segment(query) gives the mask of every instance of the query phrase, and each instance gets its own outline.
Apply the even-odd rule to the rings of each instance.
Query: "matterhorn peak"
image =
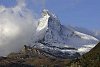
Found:
[[[81,54],[82,54],[89,51],[91,49],[96,45],[98,41],[94,36],[83,33],[74,29],[74,27],[70,26],[68,26],[66,27],[60,24],[60,20],[55,16],[56,15],[46,9],[45,8],[42,12],[42,16],[39,20],[37,30],[37,35],[38,39],[37,39],[39,43],[40,43],[45,46],[43,47],[47,49],[49,48],[51,49],[52,47],[56,47],[53,49],[56,49],[61,52],[63,53],[67,53],[66,52],[73,56],[73,54],[75,54],[77,52]],[[67,48],[65,49],[59,49],[61,48]],[[53,50],[54,51],[56,52],[57,51]],[[52,53],[51,51],[50,53]],[[73,48],[75,49],[72,49]]]
[[[43,9],[42,13],[42,17],[43,17],[49,14],[49,11],[47,9]]]
[[[43,17],[47,15],[51,16],[50,17],[58,19],[56,15],[52,12],[46,9],[43,9],[42,12],[42,17]]]
[[[56,14],[54,14],[48,10],[47,9],[43,9],[42,13],[42,17],[39,19],[38,24],[37,30],[40,31],[38,30],[48,29],[50,27],[54,27],[55,29],[56,26],[60,26],[60,22],[59,19],[54,15]]]
[[[48,27],[48,20],[50,16],[49,17],[48,11],[44,9],[42,12],[42,18],[39,19],[38,24],[37,31],[39,31],[44,29]]]
[[[61,25],[59,20],[57,19],[59,18],[55,18],[57,17],[52,13],[46,9],[45,8],[42,12],[42,17],[39,19],[37,28],[36,32],[37,30],[37,35],[39,38],[38,39],[40,40],[44,38],[46,33],[48,33],[52,34],[50,33],[54,31],[57,31],[55,32],[60,31],[60,27]],[[49,32],[47,32],[47,31],[48,31]],[[42,35],[42,36],[41,37],[41,35]],[[47,34],[47,36],[48,36],[48,35]]]

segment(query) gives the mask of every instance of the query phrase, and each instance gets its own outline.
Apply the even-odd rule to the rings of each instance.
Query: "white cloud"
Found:
[[[12,52],[20,51],[18,50],[21,49],[24,45],[32,42],[32,40],[30,39],[34,38],[35,35],[33,35],[36,29],[35,29],[37,25],[37,21],[34,17],[33,15],[35,14],[31,13],[31,11],[25,7],[26,3],[25,5],[25,0],[18,0],[18,4],[14,7],[10,8],[7,8],[3,6],[0,6],[0,56],[5,56]]]

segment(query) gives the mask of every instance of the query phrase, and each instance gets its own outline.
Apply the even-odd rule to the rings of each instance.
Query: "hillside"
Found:
[[[77,66],[80,67],[78,66],[85,67],[100,67],[100,41],[96,46],[87,53],[82,56],[82,57],[72,61],[69,65],[73,66]]]
[[[0,57],[0,67],[100,67],[100,43],[98,43],[94,48],[87,53],[82,56],[82,57],[74,59],[63,59],[57,58],[52,56],[40,49],[35,48],[27,46],[24,46],[24,47],[20,53],[12,53],[10,54],[6,57]]]
[[[49,55],[40,49],[35,48],[27,46],[23,46],[25,47],[22,49],[23,50],[18,53],[12,53],[10,54],[6,57],[0,57],[0,67],[65,67],[69,62],[70,64],[70,59],[62,59],[53,57]]]

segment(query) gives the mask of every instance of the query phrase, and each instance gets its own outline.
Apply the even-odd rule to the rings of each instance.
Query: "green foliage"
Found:
[[[94,48],[87,53],[85,54],[79,59],[72,61],[72,63],[70,63],[70,66],[74,64],[75,65],[80,65],[80,67],[100,67],[100,43],[98,43]]]

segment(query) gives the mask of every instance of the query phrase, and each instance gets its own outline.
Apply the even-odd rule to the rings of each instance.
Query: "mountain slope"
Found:
[[[72,62],[72,63],[68,65],[72,66],[73,65],[79,67],[79,66],[82,67],[100,67],[100,41],[94,48],[87,53],[85,54],[80,58],[73,61]]]

